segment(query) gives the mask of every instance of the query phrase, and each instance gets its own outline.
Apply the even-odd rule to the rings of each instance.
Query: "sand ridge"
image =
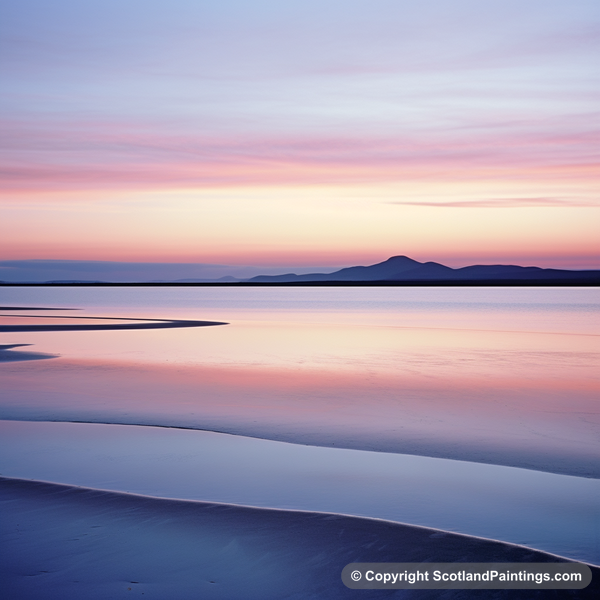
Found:
[[[342,599],[356,597],[356,591],[345,588],[339,577],[344,566],[351,562],[563,562],[557,557],[518,546],[426,528],[329,514],[251,508],[222,504],[169,500],[40,482],[0,478],[1,538],[3,545],[10,544],[11,552],[0,564],[0,574],[8,598],[22,600],[131,598],[261,600]],[[494,598],[526,599],[533,598],[576,598],[585,600],[597,597],[600,569],[592,567],[594,580],[589,587],[574,594],[567,591],[502,590],[494,592]],[[361,590],[361,598],[398,598],[408,596],[404,591]],[[486,598],[490,593],[457,590],[444,592],[444,598]],[[440,590],[411,591],[410,598],[440,598]]]

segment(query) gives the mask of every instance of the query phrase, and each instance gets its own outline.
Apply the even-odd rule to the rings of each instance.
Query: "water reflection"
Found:
[[[599,562],[598,529],[600,481],[489,465],[422,457],[295,445],[214,433],[160,428],[80,424],[0,422],[0,451],[4,457],[3,472],[4,476],[58,481],[69,484],[171,498],[201,500],[274,508],[330,512],[387,519],[522,544],[595,564]]]
[[[309,445],[301,461],[274,464],[268,457],[236,447],[228,459],[240,467],[254,455],[253,472],[277,479],[282,470],[300,481],[312,472],[306,492],[315,496],[339,485],[348,492],[331,496],[320,510],[350,511],[352,503],[378,499],[372,490],[387,489],[379,477],[374,484],[365,473],[357,486],[350,463],[338,464],[336,473],[318,470],[324,446],[380,451],[378,466],[403,454],[469,461],[483,470],[455,485],[440,471],[431,478],[445,481],[443,492],[404,465],[403,505],[418,507],[445,497],[463,517],[493,524],[487,504],[496,506],[507,495],[520,500],[508,504],[519,518],[536,511],[571,511],[565,522],[581,518],[591,533],[578,536],[589,541],[598,522],[587,513],[575,514],[567,488],[545,488],[540,478],[555,473],[600,478],[600,303],[598,290],[500,289],[250,289],[198,288],[92,289],[3,289],[3,304],[12,306],[79,306],[79,313],[6,309],[0,320],[1,356],[57,357],[52,360],[0,361],[0,418],[36,421],[82,421],[170,426],[218,431]],[[208,448],[206,456],[220,465],[211,471],[226,486],[231,480],[226,462]],[[503,478],[490,465],[524,467],[523,477]],[[167,469],[157,478],[186,486],[186,479]],[[546,532],[550,538],[565,539],[561,520],[555,519],[555,529]],[[155,461],[168,463],[174,451],[157,447]],[[113,446],[116,461],[131,454],[126,443]],[[239,488],[249,495],[257,491],[251,481]],[[54,466],[34,476],[51,480]],[[406,512],[403,518],[420,522],[417,513]],[[391,486],[386,493],[391,507],[395,493]],[[528,500],[530,482],[540,482]],[[227,321],[228,327],[201,327]],[[31,436],[23,435],[21,440],[26,446]],[[26,329],[35,322],[40,330]]]
[[[521,375],[489,377],[477,376],[466,377],[464,369],[455,375],[428,376],[427,372],[350,370],[346,369],[241,365],[225,366],[171,363],[167,357],[163,363],[105,360],[69,360],[64,357],[48,363],[6,365],[2,372],[3,394],[0,413],[4,418],[157,424],[215,430],[301,443],[387,451],[471,460],[589,476],[600,476],[597,438],[598,382],[563,375],[562,379],[555,371],[549,380]]]

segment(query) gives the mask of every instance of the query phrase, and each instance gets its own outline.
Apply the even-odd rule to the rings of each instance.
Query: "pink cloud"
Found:
[[[407,201],[400,201],[390,202],[389,204],[408,206],[421,206],[463,208],[485,208],[552,207],[600,207],[600,199],[572,198],[538,197],[509,197],[507,198],[497,198],[473,200],[461,201],[421,201],[417,202]]]
[[[422,134],[354,136],[320,136],[312,134],[244,136],[153,133],[142,125],[123,127],[119,124],[71,124],[65,127],[39,127],[35,129],[13,122],[5,127],[2,175],[2,188],[12,191],[111,188],[141,189],[161,187],[367,183],[430,179],[462,180],[480,178],[540,178],[589,180],[593,178],[598,162],[594,155],[595,133],[588,131],[542,133],[509,128],[507,132],[455,130]],[[538,199],[529,202],[557,205],[557,199]],[[498,206],[504,199],[479,201]]]

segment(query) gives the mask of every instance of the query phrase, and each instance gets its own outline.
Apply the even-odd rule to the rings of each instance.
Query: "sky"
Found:
[[[600,201],[598,193],[600,130],[600,4],[595,0],[299,0],[3,0],[0,4],[0,162],[0,260],[58,260],[197,263],[290,268],[327,268],[376,263],[398,254],[455,265],[502,263],[578,269],[600,268]]]

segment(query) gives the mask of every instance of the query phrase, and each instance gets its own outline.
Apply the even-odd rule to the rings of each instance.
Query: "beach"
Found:
[[[376,520],[351,518],[338,515],[268,510],[220,504],[174,501],[37,482],[3,479],[0,483],[2,510],[2,539],[11,541],[11,552],[2,563],[3,587],[10,598],[126,598],[130,597],[161,598],[277,599],[354,598],[358,592],[344,588],[340,578],[341,569],[350,562],[422,562],[434,559],[445,562],[557,562],[556,557],[508,544]],[[492,593],[495,598],[566,598],[574,596],[566,591],[497,590]],[[407,597],[407,591],[364,590],[361,598]],[[445,591],[444,597],[457,598],[490,597],[490,591]],[[410,591],[410,598],[440,598],[440,590]],[[597,584],[577,592],[577,598],[594,598],[598,590]],[[600,570],[593,569],[596,580]]]
[[[141,297],[130,291],[68,294],[69,290],[50,291],[41,306],[78,306],[95,329],[85,329],[63,309],[58,323],[41,312],[3,313],[0,418],[2,548],[8,550],[1,577],[11,598],[63,598],[141,596],[153,598],[351,598],[359,592],[344,587],[339,574],[349,562],[552,562],[569,560],[600,564],[597,392],[597,332],[588,326],[598,307],[593,290],[579,291],[580,299],[569,306],[559,296],[505,291],[501,303],[463,290],[420,300],[413,291],[387,290],[376,307],[368,291],[339,291],[299,292],[227,297],[224,292],[169,292]],[[584,590],[446,590],[443,597],[591,598],[597,593],[598,569],[593,567],[593,584]],[[437,590],[361,590],[363,597],[441,597]],[[35,307],[27,290],[15,291],[3,304]],[[200,323],[196,326],[139,328],[152,321]]]

